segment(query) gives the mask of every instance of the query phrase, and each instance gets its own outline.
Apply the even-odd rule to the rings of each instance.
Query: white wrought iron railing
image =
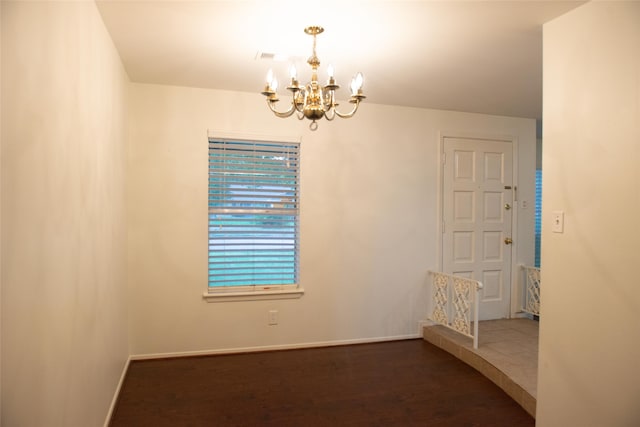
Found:
[[[429,271],[432,281],[432,301],[433,309],[429,317],[431,321],[442,325],[473,339],[474,350],[478,348],[479,295],[479,293],[483,286],[481,282],[467,278],[439,272]]]
[[[539,316],[540,314],[540,269],[535,267],[521,265],[525,277],[524,284],[524,305],[522,309],[523,311],[532,315]]]

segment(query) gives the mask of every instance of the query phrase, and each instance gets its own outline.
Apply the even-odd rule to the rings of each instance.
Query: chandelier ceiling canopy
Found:
[[[297,72],[294,65],[290,69],[290,84],[285,88],[293,94],[291,104],[286,111],[278,111],[275,105],[279,100],[277,95],[278,83],[271,70],[269,71],[265,88],[261,93],[266,97],[268,106],[277,117],[284,118],[289,117],[295,113],[299,120],[306,118],[312,121],[309,127],[312,130],[316,130],[318,126],[317,121],[323,117],[330,121],[336,117],[347,118],[353,117],[357,110],[360,103],[365,97],[362,90],[363,82],[363,74],[357,73],[350,84],[351,92],[350,103],[354,104],[350,112],[344,113],[337,111],[338,104],[335,98],[335,92],[341,87],[335,82],[333,67],[327,67],[328,80],[324,87],[319,83],[317,73],[320,61],[316,53],[316,36],[325,30],[319,26],[311,26],[304,29],[305,34],[313,36],[313,47],[312,54],[306,62],[312,67],[311,80],[305,85],[300,85],[297,79]]]

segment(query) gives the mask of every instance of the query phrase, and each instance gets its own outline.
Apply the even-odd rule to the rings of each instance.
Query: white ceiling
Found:
[[[326,29],[317,39],[317,54],[321,61],[320,80],[326,79],[326,66],[332,64],[342,88],[339,98],[347,99],[351,76],[360,70],[365,76],[365,102],[535,118],[542,118],[542,24],[580,5],[578,1],[468,1],[318,0],[154,1],[97,0],[99,10],[132,81],[260,93],[263,88],[266,74],[270,67],[278,75],[281,87],[286,86],[289,63],[296,62],[299,80],[306,82],[311,68],[304,62],[311,55],[312,39],[302,31],[308,25],[320,25]],[[282,62],[257,58],[259,52],[285,54],[295,59]]]

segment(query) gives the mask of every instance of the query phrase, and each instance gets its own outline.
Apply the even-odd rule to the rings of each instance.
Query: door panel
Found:
[[[504,196],[502,192],[484,192],[483,195],[484,200],[483,201],[484,212],[483,219],[484,222],[500,223],[504,222],[503,208],[504,206],[503,199],[504,201]]]
[[[453,259],[456,264],[468,263],[474,261],[473,257],[474,255],[474,236],[473,232],[463,231],[453,232],[453,239],[454,237],[453,246]]]
[[[512,223],[512,146],[510,142],[473,139],[444,138],[445,163],[443,170],[443,232],[442,263],[444,272],[472,278],[483,282],[484,288],[481,292],[480,316],[482,320],[509,317],[510,310],[511,268],[512,246],[504,241],[511,237]]]
[[[502,300],[503,290],[504,289],[503,282],[503,276],[502,271],[498,270],[496,271],[484,271],[483,273],[482,280],[481,280],[484,286],[481,301],[487,302],[491,301],[493,302]]]
[[[500,262],[503,258],[503,244],[502,233],[493,231],[485,231],[483,234],[484,238],[483,253],[483,261],[496,261]]]
[[[454,213],[456,222],[467,222],[472,223],[475,217],[474,194],[472,191],[458,191],[454,193]]]

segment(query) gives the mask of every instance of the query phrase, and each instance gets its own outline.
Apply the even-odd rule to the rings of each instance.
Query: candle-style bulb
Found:
[[[358,90],[360,90],[362,88],[363,84],[363,77],[362,73],[358,72],[356,75],[356,85]]]
[[[351,87],[352,95],[356,95],[361,89],[363,84],[363,77],[362,75],[359,71],[353,79],[352,78]]]
[[[332,65],[329,65],[327,69],[327,73],[329,78],[332,79],[334,76],[334,69]]]
[[[274,93],[275,92],[276,92],[278,87],[278,83],[277,78],[273,77],[273,78],[270,85]]]
[[[272,69],[269,69],[266,76],[266,82],[268,86],[271,86],[271,84],[273,80],[273,73]]]
[[[356,82],[355,78],[353,78],[350,85],[352,95],[356,95],[358,90],[357,85],[356,87]]]
[[[292,65],[290,68],[290,76],[292,80],[295,80],[297,77],[297,71],[295,65]]]

